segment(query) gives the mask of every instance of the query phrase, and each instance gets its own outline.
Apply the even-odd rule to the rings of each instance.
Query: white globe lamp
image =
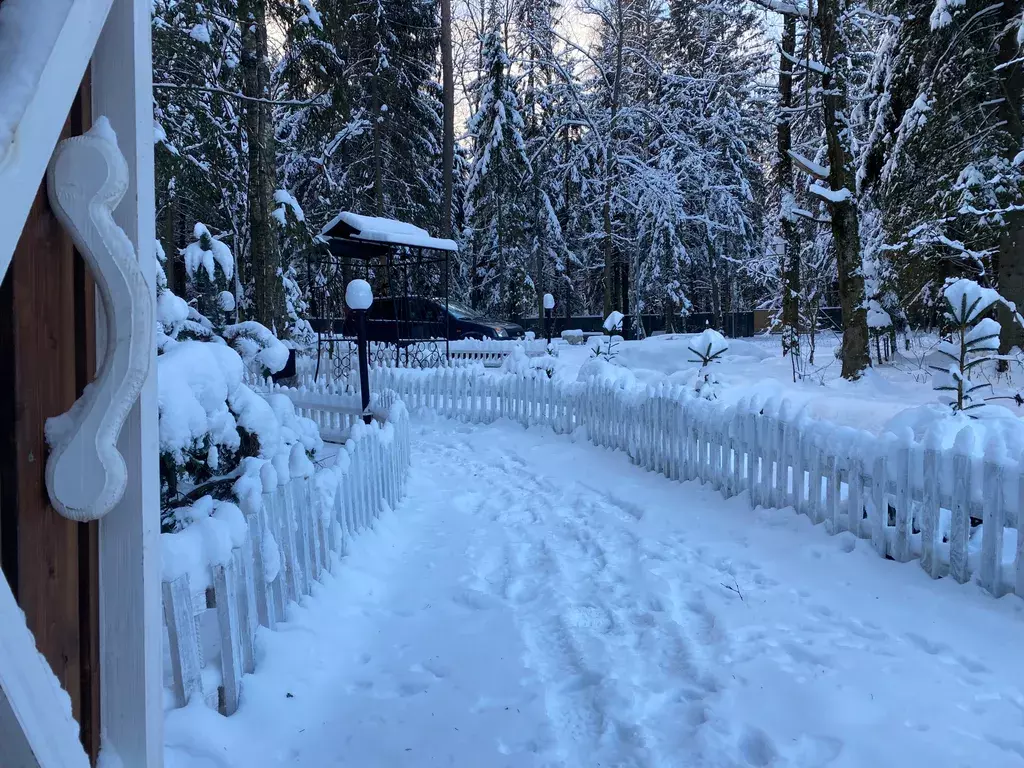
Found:
[[[346,305],[353,310],[368,310],[373,302],[373,293],[370,285],[366,280],[360,279],[354,279],[347,284],[345,296]]]

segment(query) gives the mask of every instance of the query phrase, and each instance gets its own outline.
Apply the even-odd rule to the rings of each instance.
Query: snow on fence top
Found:
[[[432,237],[426,230],[405,222],[383,218],[366,216],[349,212],[341,212],[324,227],[321,233],[321,237],[349,237],[365,241],[434,249],[454,252],[458,250],[458,246],[453,240]],[[340,224],[346,225],[337,232]]]

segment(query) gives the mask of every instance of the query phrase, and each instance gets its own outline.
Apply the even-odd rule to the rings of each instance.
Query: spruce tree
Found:
[[[531,193],[525,183],[531,179],[531,168],[523,135],[525,126],[515,81],[510,74],[510,61],[504,48],[501,30],[495,26],[483,38],[486,71],[477,84],[479,107],[468,126],[478,148],[473,158],[467,188],[466,239],[473,263],[471,278],[471,297],[474,307],[513,316],[521,315],[534,297],[529,275],[530,253]]]

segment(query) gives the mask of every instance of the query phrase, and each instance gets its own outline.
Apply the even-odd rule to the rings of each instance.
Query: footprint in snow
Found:
[[[748,727],[742,735],[739,741],[739,747],[742,755],[749,765],[761,768],[768,766],[775,762],[779,755],[774,743],[766,733],[758,728]]]

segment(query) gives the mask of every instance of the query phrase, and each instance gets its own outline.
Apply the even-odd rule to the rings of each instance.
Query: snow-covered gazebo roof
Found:
[[[328,241],[335,239],[360,241],[370,245],[388,247],[403,246],[452,252],[457,252],[458,247],[454,240],[432,237],[426,230],[411,224],[395,220],[361,215],[346,211],[340,213],[323,228],[320,236]]]

